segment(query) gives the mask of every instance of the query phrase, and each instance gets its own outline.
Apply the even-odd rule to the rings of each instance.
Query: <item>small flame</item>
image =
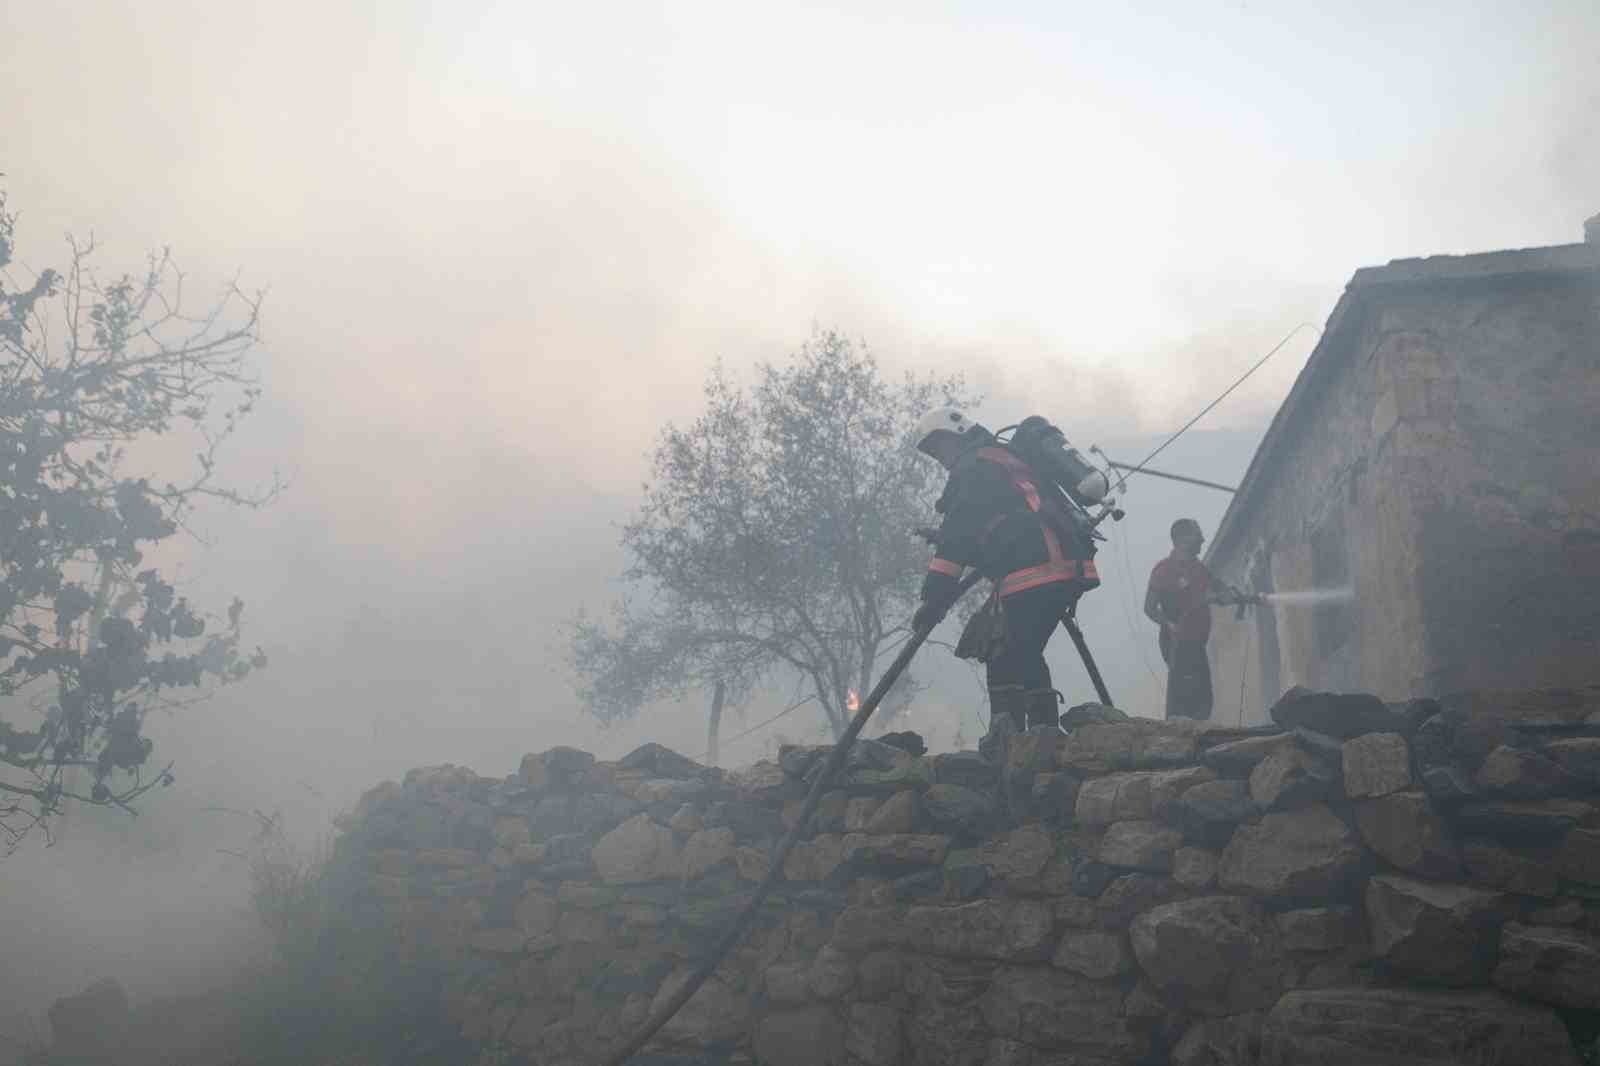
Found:
[[[853,713],[859,710],[860,706],[860,699],[854,689],[847,689],[848,697],[846,703],[847,710]]]

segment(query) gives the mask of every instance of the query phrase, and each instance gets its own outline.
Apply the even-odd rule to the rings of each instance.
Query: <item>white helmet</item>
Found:
[[[929,411],[918,420],[914,434],[915,444],[918,450],[926,451],[926,445],[935,434],[943,432],[961,436],[976,428],[983,428],[961,411],[953,407],[946,406]]]

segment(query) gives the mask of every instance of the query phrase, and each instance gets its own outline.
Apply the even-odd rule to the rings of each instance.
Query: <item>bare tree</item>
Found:
[[[47,269],[17,285],[12,260],[15,218],[0,192],[0,844],[8,853],[35,827],[45,831],[70,801],[129,809],[150,788],[172,781],[171,766],[150,770],[151,743],[142,730],[150,710],[201,696],[215,684],[242,679],[265,658],[241,651],[241,602],[235,599],[223,619],[209,619],[144,560],[145,551],[177,534],[200,499],[256,508],[277,495],[278,483],[247,494],[218,483],[218,453],[260,396],[245,359],[258,337],[261,297],[232,286],[197,315],[185,308],[185,279],[166,253],[151,256],[143,273],[103,281],[94,270],[95,243],[70,240],[66,273]],[[193,462],[174,480],[153,473],[177,447],[192,448]]]
[[[761,365],[753,389],[739,388],[720,364],[708,377],[705,412],[688,428],[668,427],[662,434],[640,512],[623,530],[629,594],[606,624],[580,615],[571,644],[586,706],[603,721],[628,717],[653,700],[724,681],[730,702],[745,702],[765,678],[786,674],[810,690],[837,736],[848,722],[850,693],[869,690],[876,661],[907,633],[929,552],[911,531],[928,521],[944,472],[914,451],[909,436],[917,416],[936,403],[967,403],[960,378],[885,380],[869,350],[834,332],[818,332],[787,365]]]

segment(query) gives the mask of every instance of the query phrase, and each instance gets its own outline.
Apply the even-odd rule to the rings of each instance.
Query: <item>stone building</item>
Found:
[[[1584,244],[1397,261],[1356,272],[1328,320],[1323,336],[1274,419],[1211,543],[1206,558],[1215,576],[1241,587],[1269,591],[1349,587],[1353,602],[1255,609],[1243,620],[1219,608],[1211,648],[1218,719],[1260,721],[1274,698],[1292,685],[1375,692],[1390,700],[1479,688],[1600,685],[1600,215],[1586,225]]]

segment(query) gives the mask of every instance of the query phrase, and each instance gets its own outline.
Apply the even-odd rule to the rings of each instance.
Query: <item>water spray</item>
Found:
[[[1347,586],[1278,592],[1247,592],[1220,582],[1219,587],[1212,593],[1211,602],[1220,606],[1232,606],[1236,608],[1235,617],[1242,620],[1250,606],[1292,607],[1321,606],[1333,604],[1354,602],[1356,598],[1353,587]]]
[[[1260,595],[1260,602],[1269,606],[1318,606],[1337,603],[1353,602],[1356,598],[1354,588],[1342,587],[1266,593]]]

